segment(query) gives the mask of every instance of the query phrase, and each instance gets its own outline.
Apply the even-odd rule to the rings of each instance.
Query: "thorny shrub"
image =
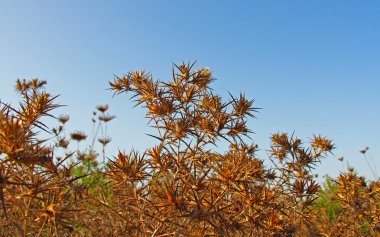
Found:
[[[258,109],[242,94],[237,97],[231,96],[227,102],[211,90],[210,84],[214,79],[209,68],[194,69],[194,64],[173,65],[171,82],[159,82],[143,71],[135,71],[114,79],[109,85],[115,94],[130,93],[136,104],[147,108],[146,116],[157,132],[151,136],[157,139],[157,144],[146,151],[119,152],[116,157],[105,160],[105,146],[112,140],[103,132],[98,140],[103,146],[103,167],[98,163],[94,143],[98,132],[93,133],[93,141],[87,150],[79,151],[79,143],[88,136],[79,130],[70,134],[71,139],[67,138],[64,131],[64,125],[69,119],[68,115],[57,118],[61,124],[58,128],[49,129],[42,121],[43,117],[51,116],[50,111],[60,106],[54,103],[55,97],[44,91],[45,80],[17,81],[16,89],[22,98],[18,109],[1,102],[0,127],[0,187],[1,209],[0,235],[5,236],[236,236],[374,236],[379,234],[379,200],[380,186],[378,181],[367,181],[353,172],[342,173],[337,180],[329,180],[330,184],[321,189],[315,180],[314,167],[334,149],[332,141],[321,136],[314,136],[308,146],[295,136],[284,133],[273,133],[269,159],[273,165],[267,168],[257,154],[258,146],[250,143],[247,119],[254,117]],[[109,106],[98,106],[97,110],[102,114],[92,121],[98,123],[97,130],[115,117],[105,113]],[[39,133],[51,131],[56,141],[53,145],[47,140],[38,139]],[[224,153],[216,152],[216,148],[223,141],[230,145]],[[71,140],[78,142],[78,149],[71,153],[68,147]],[[57,157],[58,149],[65,149],[65,157]]]

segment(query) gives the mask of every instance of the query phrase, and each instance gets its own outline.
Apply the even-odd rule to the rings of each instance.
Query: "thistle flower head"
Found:
[[[87,136],[84,132],[80,131],[76,131],[70,134],[71,138],[71,139],[75,140],[79,142],[86,139],[87,137]]]
[[[58,118],[59,122],[63,124],[65,124],[69,119],[70,118],[69,115],[60,115]]]
[[[107,122],[106,123],[110,121],[116,117],[117,116],[111,115],[113,116],[109,115],[102,115],[97,118],[101,121]]]
[[[100,143],[104,146],[105,146],[110,142],[113,140],[109,137],[105,137],[103,138],[99,138],[98,141]]]
[[[96,109],[101,112],[103,113],[107,111],[109,109],[109,105],[107,104],[105,105],[100,105],[96,106]]]
[[[58,143],[58,146],[66,149],[68,146],[70,142],[68,140],[64,139],[60,139]]]
[[[320,136],[314,136],[312,143],[312,147],[317,150],[317,149],[321,151],[322,152],[328,152],[333,150],[334,148],[334,146],[331,140],[328,139]]]
[[[369,147],[365,147],[364,149],[360,150],[360,153],[365,154],[369,149]]]

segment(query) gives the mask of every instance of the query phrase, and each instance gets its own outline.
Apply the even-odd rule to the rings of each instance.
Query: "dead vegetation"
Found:
[[[335,148],[332,141],[321,136],[314,136],[309,145],[293,135],[282,133],[273,134],[269,158],[273,165],[267,168],[257,154],[258,145],[251,143],[247,120],[254,117],[258,109],[254,107],[254,101],[246,99],[243,94],[225,101],[211,90],[210,84],[214,79],[209,68],[194,69],[194,64],[173,65],[172,80],[168,82],[157,81],[144,71],[135,71],[114,79],[109,85],[114,94],[129,93],[135,104],[147,108],[146,116],[157,132],[151,136],[157,139],[157,145],[145,151],[120,152],[114,157],[106,157],[105,147],[112,140],[107,135],[107,125],[115,116],[107,114],[108,105],[98,105],[93,120],[94,126],[91,145],[83,150],[79,150],[79,143],[88,138],[84,132],[76,131],[67,136],[64,127],[69,119],[68,115],[58,117],[59,127],[49,129],[43,122],[44,117],[52,117],[51,111],[60,106],[54,103],[56,98],[44,91],[45,82],[36,79],[28,81],[17,81],[16,89],[20,96],[20,104],[16,108],[1,101],[0,128],[0,183],[1,209],[0,235],[5,236],[336,236],[379,236],[380,188],[379,181],[368,181],[351,171],[344,173],[321,189],[315,179],[313,168]],[[96,140],[101,144],[103,161],[99,163],[98,154],[93,147]],[[228,150],[219,154],[215,148],[222,141],[229,144]],[[69,145],[72,140],[78,142],[77,150],[70,152]],[[41,140],[39,134],[47,132],[54,138]]]

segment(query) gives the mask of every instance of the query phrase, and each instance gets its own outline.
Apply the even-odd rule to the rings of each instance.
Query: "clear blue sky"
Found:
[[[117,148],[128,150],[132,147],[141,149],[155,142],[144,134],[153,131],[147,128],[143,109],[133,109],[127,96],[112,97],[112,92],[107,90],[109,80],[113,80],[113,74],[120,75],[134,69],[145,69],[164,81],[169,78],[172,62],[199,60],[197,66],[209,66],[218,80],[214,83],[214,88],[227,99],[229,92],[236,95],[244,91],[246,96],[256,100],[256,106],[264,108],[249,126],[256,133],[252,137],[264,152],[269,146],[269,136],[276,131],[294,132],[299,137],[308,139],[314,134],[320,134],[332,138],[337,147],[333,155],[323,161],[318,171],[322,174],[338,175],[342,166],[336,159],[342,156],[363,175],[371,178],[370,172],[359,150],[366,146],[370,147],[369,154],[376,163],[378,174],[380,169],[380,1],[374,1],[215,1],[208,0],[196,1],[32,1],[2,0],[0,6],[0,99],[15,102],[14,83],[17,78],[39,78],[48,80],[48,90],[60,95],[58,102],[69,106],[59,109],[56,114],[71,114],[71,120],[67,130],[81,129],[90,134],[92,110],[98,104],[111,104],[110,112],[118,117],[110,125],[110,135],[114,138],[108,150],[115,154]]]

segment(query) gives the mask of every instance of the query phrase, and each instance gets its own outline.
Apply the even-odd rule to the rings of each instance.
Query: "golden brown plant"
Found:
[[[74,230],[76,206],[73,198],[74,178],[66,172],[61,162],[54,163],[54,148],[49,145],[46,140],[39,139],[38,135],[42,132],[48,132],[49,128],[41,121],[45,117],[52,117],[50,111],[58,107],[54,102],[55,97],[45,92],[43,87],[47,82],[35,79],[30,81],[18,80],[16,88],[21,97],[19,108],[15,108],[7,104],[1,104],[0,111],[0,191],[2,206],[0,230],[0,236],[39,236],[43,235],[60,236],[70,233]],[[61,122],[68,121],[62,117]]]
[[[70,119],[68,115],[58,117],[59,126],[50,130],[42,121],[46,117],[52,117],[51,111],[60,106],[54,103],[55,97],[45,92],[43,86],[47,83],[36,79],[29,81],[17,81],[16,88],[21,97],[20,107],[16,108],[0,102],[0,236],[378,236],[380,232],[380,181],[367,181],[355,173],[352,166],[335,180],[330,180],[330,190],[320,188],[312,169],[334,149],[332,141],[321,136],[313,136],[309,144],[294,136],[286,133],[276,133],[272,135],[269,153],[270,166],[264,166],[264,160],[258,157],[258,146],[250,141],[249,136],[251,132],[247,125],[248,119],[255,117],[258,108],[242,94],[225,101],[209,87],[213,79],[211,70],[207,68],[194,69],[194,64],[173,65],[171,81],[165,82],[154,80],[151,75],[141,71],[132,72],[109,83],[115,94],[130,93],[136,104],[147,108],[146,116],[157,133],[149,135],[157,139],[157,144],[145,151],[120,152],[106,162],[105,146],[112,140],[107,135],[107,123],[116,117],[105,113],[109,110],[109,105],[98,105],[93,118],[92,144],[84,150],[79,149],[79,142],[88,138],[84,132],[78,131],[70,134],[71,139],[65,136],[65,124]],[[94,144],[96,140],[102,145],[103,166],[99,165]],[[55,135],[53,145],[47,140],[42,140],[40,135],[50,131]],[[223,152],[217,152],[216,147],[224,141],[230,146]],[[77,152],[70,152],[70,140],[76,140],[78,144]],[[63,148],[65,156],[58,154]]]
[[[129,160],[127,167],[110,163],[109,169],[112,176],[116,197],[126,205],[135,206],[134,215],[140,216],[142,228],[136,232],[142,235],[191,235],[195,236],[214,235],[228,236],[249,235],[293,236],[297,229],[307,226],[313,213],[312,205],[317,196],[318,186],[311,172],[314,165],[334,148],[331,141],[318,135],[314,137],[309,148],[304,148],[300,139],[289,137],[285,134],[273,134],[272,158],[275,167],[271,169],[265,168],[262,160],[256,158],[257,145],[246,144],[244,137],[248,137],[250,132],[246,125],[248,117],[254,117],[257,108],[253,107],[253,101],[248,100],[241,94],[239,98],[231,97],[230,101],[223,102],[220,96],[213,94],[209,86],[213,80],[211,71],[206,68],[193,70],[193,65],[183,64],[179,66],[174,65],[171,82],[154,81],[150,75],[140,71],[130,72],[125,76],[116,78],[110,85],[115,94],[126,92],[132,93],[137,105],[143,105],[148,111],[146,115],[158,132],[154,136],[160,144],[145,152],[146,156],[139,169],[134,168],[139,162]],[[211,150],[221,140],[226,140],[231,146],[224,155]],[[136,179],[138,173],[145,174]],[[124,173],[123,179],[119,173]]]

